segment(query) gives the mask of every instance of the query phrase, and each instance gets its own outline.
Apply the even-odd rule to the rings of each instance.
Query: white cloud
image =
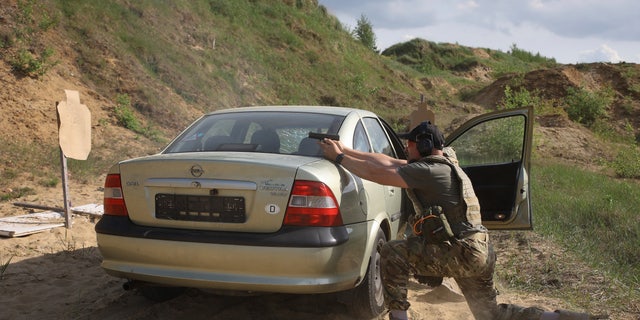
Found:
[[[602,61],[616,63],[623,61],[617,51],[605,44],[602,44],[599,48],[592,50],[587,50],[579,52],[579,62],[595,62]]]
[[[377,38],[377,47],[382,50],[392,45],[418,37],[429,41],[455,43],[465,46],[487,48],[505,51],[514,43],[519,48],[554,59],[560,63],[569,63],[605,61],[623,61],[640,63],[640,0],[481,0],[366,0],[360,1],[318,0],[345,25],[353,27],[360,15],[365,15],[370,20]]]
[[[470,0],[463,3],[458,4],[455,6],[459,9],[465,10],[468,9],[476,8],[479,6],[477,2],[472,0]]]

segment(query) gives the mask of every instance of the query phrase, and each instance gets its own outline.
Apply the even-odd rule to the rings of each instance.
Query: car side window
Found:
[[[392,157],[395,157],[393,150],[390,143],[384,130],[381,126],[379,121],[374,118],[369,117],[363,119],[364,124],[369,134],[371,141],[373,152],[385,154]]]
[[[526,120],[524,116],[518,115],[498,119],[494,119],[476,125],[464,133],[449,144],[454,150],[461,166],[469,166],[491,164],[520,162],[522,158],[524,143],[523,139],[526,126]]]
[[[360,151],[365,152],[371,152],[371,150],[368,137],[364,128],[362,122],[359,121],[355,129],[353,140],[353,148]]]

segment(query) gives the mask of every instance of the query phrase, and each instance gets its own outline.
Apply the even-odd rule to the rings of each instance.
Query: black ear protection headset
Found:
[[[416,145],[417,149],[422,157],[428,156],[431,155],[432,151],[434,147],[433,139],[433,135],[429,133],[423,133],[416,135]]]

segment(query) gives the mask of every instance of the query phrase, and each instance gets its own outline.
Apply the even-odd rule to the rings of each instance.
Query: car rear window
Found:
[[[335,115],[316,113],[294,112],[277,112],[257,111],[255,112],[233,112],[207,115],[198,120],[186,130],[165,149],[164,153],[204,152],[230,151],[312,155],[319,155],[319,149],[315,140],[310,140],[308,136],[309,132],[336,134],[341,126],[344,117]]]

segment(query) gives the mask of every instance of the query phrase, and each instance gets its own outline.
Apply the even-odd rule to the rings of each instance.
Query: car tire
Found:
[[[354,289],[353,302],[351,311],[356,318],[361,319],[370,319],[378,317],[385,309],[380,263],[381,259],[380,250],[387,240],[383,231],[379,229],[376,235],[373,249],[369,263],[368,269],[364,279],[360,285]]]
[[[182,287],[173,287],[150,285],[146,285],[137,289],[146,299],[156,302],[162,302],[170,300],[179,296],[185,292],[186,288]]]

